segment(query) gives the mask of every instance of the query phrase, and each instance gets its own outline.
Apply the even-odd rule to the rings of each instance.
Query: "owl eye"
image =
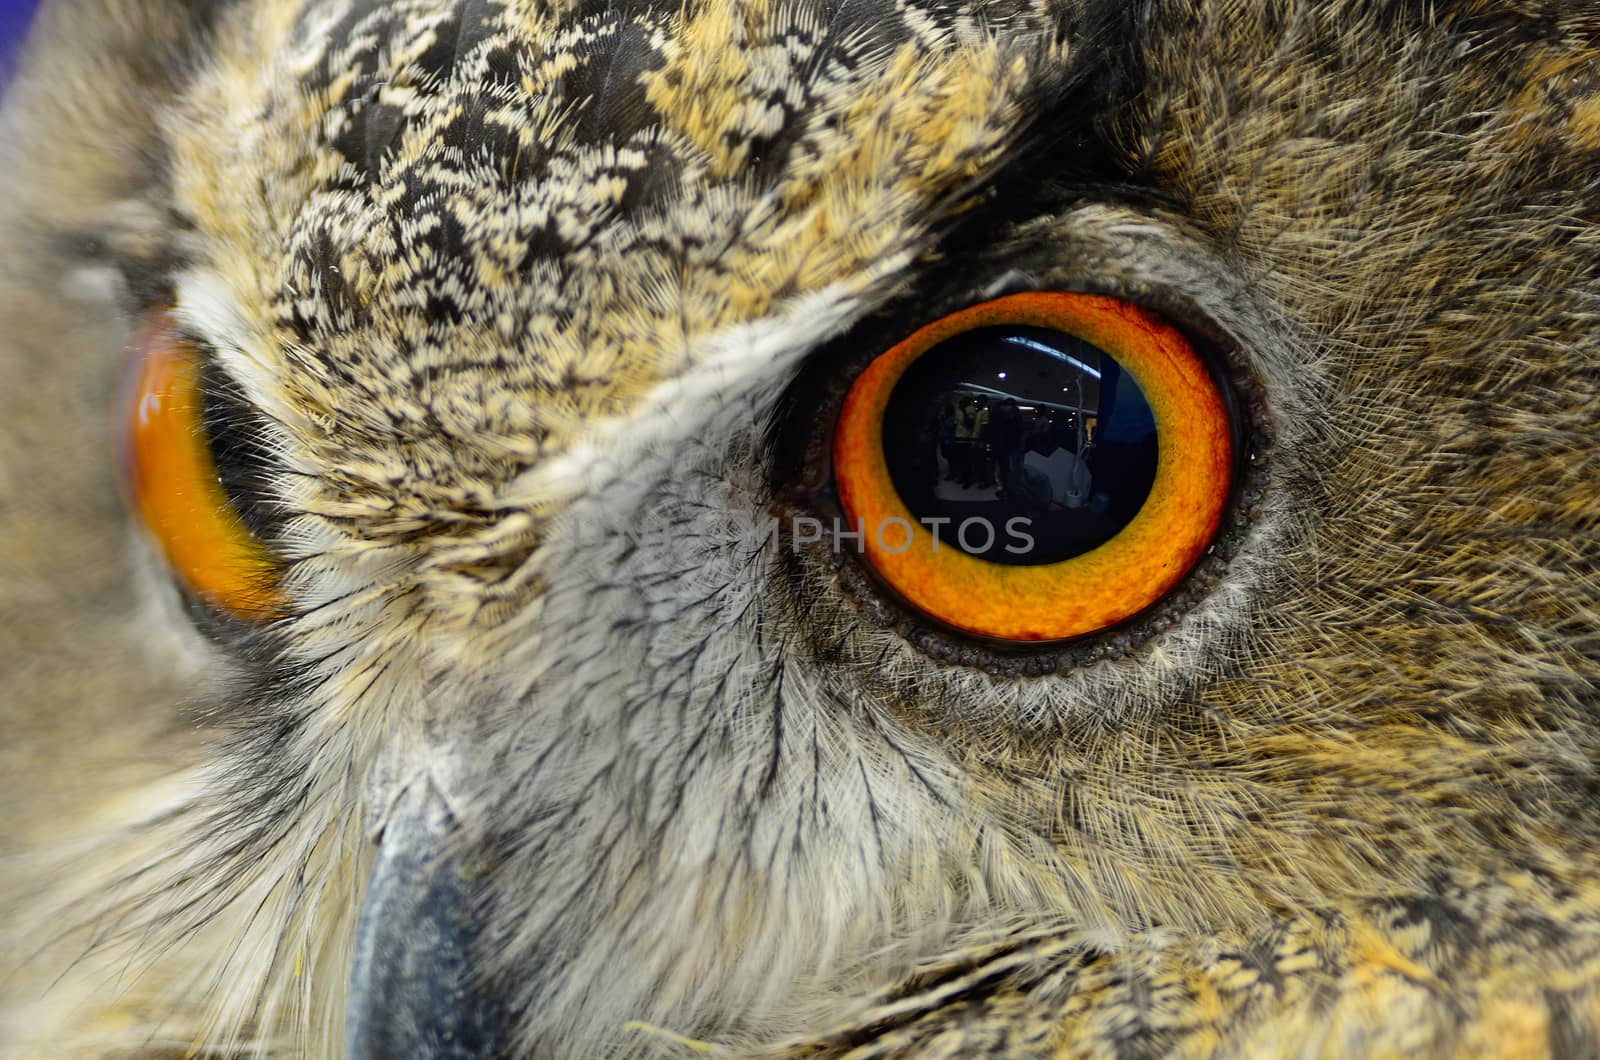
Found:
[[[833,470],[837,496],[869,566],[905,601],[931,618],[974,635],[1005,641],[1050,641],[1082,636],[1120,623],[1162,599],[1200,559],[1219,527],[1231,485],[1234,434],[1224,398],[1197,352],[1178,330],[1135,305],[1107,296],[1048,292],[1017,294],[974,305],[929,324],[879,356],[856,378],[845,396],[834,435]]]
[[[122,466],[128,502],[189,594],[213,610],[246,622],[261,621],[281,614],[286,603],[279,587],[279,565],[246,525],[220,478],[206,415],[201,358],[197,346],[183,338],[166,312],[156,312],[146,319],[130,345],[122,400]]]

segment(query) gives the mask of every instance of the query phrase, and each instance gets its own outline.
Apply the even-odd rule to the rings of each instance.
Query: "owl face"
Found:
[[[684,7],[261,0],[190,17],[129,6],[139,44],[65,6],[9,105],[4,365],[97,395],[129,360],[119,415],[88,432],[15,401],[16,438],[60,438],[75,491],[107,494],[80,454],[118,438],[132,519],[33,502],[0,542],[26,562],[0,621],[21,631],[17,731],[109,769],[104,790],[12,799],[56,832],[2,890],[8,919],[46,922],[0,1032],[79,1055],[172,1045],[277,1056],[774,1054],[955,1055],[1182,1049],[1430,1052],[1592,1030],[1594,653],[1592,292],[1593,20],[1577,13],[1337,5],[696,3]],[[118,735],[109,751],[44,720],[68,701]],[[928,529],[1027,531],[1020,560]],[[0,485],[15,498],[58,466],[44,458]],[[77,586],[44,619],[28,586]],[[128,97],[92,98],[97,62]],[[75,669],[91,647],[112,661],[101,679]]]

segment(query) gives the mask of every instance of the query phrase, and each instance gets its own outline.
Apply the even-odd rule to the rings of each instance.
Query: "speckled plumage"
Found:
[[[1588,3],[1133,2],[1047,5],[697,1],[681,5],[118,1],[109,15],[63,0],[47,16],[3,113],[0,219],[0,719],[0,1051],[9,1056],[340,1055],[357,911],[383,828],[411,799],[433,799],[473,908],[473,991],[490,998],[498,1051],[513,1055],[1020,1056],[1585,1056],[1600,1048],[1599,585],[1596,158],[1600,158],[1600,8]],[[1018,661],[921,626],[825,555],[762,546],[814,399],[918,324],[990,294],[1044,287],[1111,289],[1191,316],[1224,340],[1254,453],[1232,525],[1173,601],[1126,632]],[[291,615],[263,630],[196,633],[146,545],[118,512],[106,439],[120,347],[142,312],[170,301],[253,416],[263,530],[287,562]]]

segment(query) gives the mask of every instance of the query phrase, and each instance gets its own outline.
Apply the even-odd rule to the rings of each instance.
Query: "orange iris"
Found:
[[[169,563],[195,598],[240,620],[259,621],[281,614],[285,602],[277,584],[278,566],[237,515],[219,480],[203,424],[197,351],[173,329],[169,316],[158,311],[145,322],[130,346],[128,376],[124,393],[123,452],[128,498]]]
[[[1134,616],[1167,594],[1203,555],[1219,525],[1229,491],[1233,459],[1230,420],[1222,397],[1201,360],[1179,331],[1134,305],[1107,296],[1041,292],[1011,295],[972,306],[927,325],[875,359],[855,381],[845,399],[834,438],[833,461],[838,497],[851,526],[865,526],[860,545],[873,569],[906,601],[943,623],[980,636],[1015,641],[1060,640],[1099,631]],[[1153,484],[1142,506],[1115,536],[1088,551],[1057,562],[1022,567],[991,562],[952,546],[948,527],[940,540],[909,508],[894,485],[885,448],[884,417],[896,385],[915,362],[933,347],[979,327],[1047,328],[1080,339],[1110,356],[1144,393],[1159,439]]]

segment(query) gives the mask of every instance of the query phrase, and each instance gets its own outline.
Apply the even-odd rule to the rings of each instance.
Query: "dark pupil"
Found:
[[[932,347],[909,367],[890,395],[883,422],[883,445],[893,484],[912,514],[931,529],[937,524],[940,547],[953,547],[998,564],[1027,565],[1051,564],[1083,554],[1114,538],[1135,516],[1148,497],[1156,472],[1158,447],[1153,415],[1140,387],[1111,355],[1071,335],[1044,328],[1006,326],[975,329]]]

